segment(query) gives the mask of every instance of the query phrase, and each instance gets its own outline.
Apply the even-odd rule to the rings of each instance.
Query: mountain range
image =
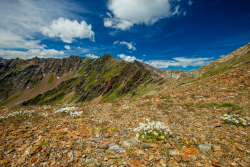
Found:
[[[158,93],[184,85],[228,70],[248,63],[250,62],[250,44],[248,44],[217,60],[195,70],[191,72],[186,72],[182,70],[161,70],[144,63],[138,61],[130,62],[114,58],[108,53],[99,58],[95,59],[86,58],[73,55],[68,58],[58,59],[51,58],[45,59],[36,57],[31,59],[24,60],[19,58],[8,60],[0,58],[0,106],[50,104],[57,104],[91,102],[107,101],[125,97],[136,97]]]

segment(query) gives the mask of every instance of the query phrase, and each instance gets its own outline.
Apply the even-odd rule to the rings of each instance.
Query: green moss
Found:
[[[4,102],[2,103],[0,103],[0,107],[4,106],[18,98],[24,93],[22,91],[21,93],[17,95],[10,98]]]
[[[52,74],[49,79],[48,82],[49,84],[53,82],[54,78],[54,75]]]

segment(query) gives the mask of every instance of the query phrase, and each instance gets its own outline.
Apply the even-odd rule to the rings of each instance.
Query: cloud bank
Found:
[[[43,58],[58,57],[56,56],[60,57],[64,55],[64,53],[63,51],[59,51],[52,49],[31,49],[26,52],[24,51],[18,51],[4,50],[0,49],[0,57],[7,58],[14,58],[18,57],[24,59],[29,59],[35,57]]]
[[[173,58],[173,60],[152,60],[144,61],[144,63],[148,64],[156,68],[168,68],[169,66],[176,67],[181,67],[185,68],[189,66],[195,67],[199,66],[203,66],[211,62],[214,58],[193,58],[179,57],[175,57],[177,58]],[[127,61],[131,62],[135,60],[143,62],[143,60],[139,59],[138,59],[134,56],[130,56],[123,54],[118,54],[117,57],[118,57],[126,61]]]
[[[175,57],[177,58],[173,58],[173,60],[151,60],[143,62],[146,63],[157,68],[168,68],[169,66],[180,67],[186,68],[186,67],[190,66],[194,67],[201,66],[205,65],[211,62],[213,58],[193,58],[179,57]]]

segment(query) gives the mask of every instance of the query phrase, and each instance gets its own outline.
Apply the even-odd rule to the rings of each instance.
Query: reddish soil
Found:
[[[62,82],[64,81],[67,75],[68,74],[65,74],[58,79],[56,75],[54,75],[54,79],[52,83],[49,84],[48,81],[51,75],[49,74],[45,74],[45,76],[39,84],[41,85],[37,88],[33,88],[31,89],[27,88],[24,92],[21,97],[12,101],[6,105],[8,107],[22,102],[28,100],[33,97],[41,93],[50,89],[52,89],[56,87]]]

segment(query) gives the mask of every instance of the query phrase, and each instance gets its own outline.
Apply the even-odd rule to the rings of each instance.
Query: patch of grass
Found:
[[[61,134],[57,134],[59,135],[53,136],[53,138],[57,139],[60,135]]]
[[[22,96],[23,92],[21,92],[21,93],[17,95],[10,98],[9,99],[2,103],[0,103],[0,107],[4,106],[13,101],[21,96]]]
[[[119,114],[115,114],[114,117],[115,118],[120,118],[121,116],[121,114],[117,113]]]
[[[29,119],[30,122],[35,123],[39,122],[44,120],[43,117],[39,116],[40,117],[36,117]]]
[[[113,132],[116,131],[116,127],[112,127],[111,129]]]
[[[41,146],[48,145],[50,143],[47,141],[45,142],[44,142],[40,144]]]
[[[107,133],[107,128],[103,127],[99,130],[103,133]]]
[[[170,107],[168,103],[161,103],[157,105],[158,108],[162,110],[169,109],[169,107]]]
[[[202,116],[204,114],[200,113],[195,113],[196,116]]]
[[[145,95],[145,99],[151,99],[151,97],[147,95],[146,97]]]
[[[52,74],[49,79],[48,82],[49,84],[53,82],[54,80],[54,75]]]
[[[117,97],[116,92],[120,90],[121,89],[123,85],[121,83],[110,95],[109,92],[105,94],[103,98],[102,99],[103,102],[104,100],[107,101],[112,101],[116,99]]]
[[[121,106],[121,103],[118,101],[113,101],[113,105],[114,104],[117,106]]]
[[[130,109],[125,109],[127,110],[123,110],[124,113],[129,113]]]
[[[200,105],[199,108],[210,108],[219,107],[220,105],[216,103],[210,103],[208,104]]]
[[[148,101],[146,103],[148,106],[152,106],[154,104],[150,101]]]
[[[53,114],[53,117],[56,118],[61,118],[65,117],[70,116],[70,113],[63,112],[61,113]]]
[[[182,112],[178,112],[177,114],[182,117],[184,118],[188,117]]]
[[[127,151],[128,153],[132,153],[134,151],[132,149],[128,149]]]
[[[239,106],[233,103],[224,103],[220,106],[223,107],[231,107],[236,108],[237,107],[238,109]]]

